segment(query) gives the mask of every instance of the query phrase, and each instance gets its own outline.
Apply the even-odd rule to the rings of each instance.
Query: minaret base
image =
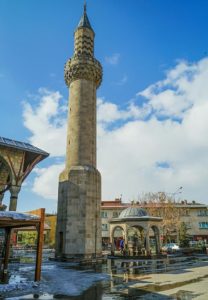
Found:
[[[101,177],[99,171],[93,167],[83,166],[76,166],[71,168],[67,176],[67,180],[59,182],[58,207],[57,218],[56,241],[56,258],[66,260],[80,261],[85,260],[92,260],[101,257],[102,253],[101,244],[101,228],[100,215],[101,193]],[[63,174],[59,177],[63,179]],[[66,177],[66,171],[64,171]]]

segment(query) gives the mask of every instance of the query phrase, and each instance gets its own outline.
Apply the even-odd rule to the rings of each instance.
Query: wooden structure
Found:
[[[46,158],[49,154],[42,150],[27,143],[13,140],[6,138],[0,137],[0,205],[2,201],[5,193],[8,189],[10,192],[10,202],[9,211],[16,211],[18,195],[20,191],[22,184],[25,179],[29,174],[37,163]]]
[[[8,212],[0,212],[0,228],[5,229],[5,243],[1,268],[1,282],[6,284],[8,272],[8,267],[10,248],[10,241],[11,233],[12,229],[22,227],[34,226],[38,232],[37,246],[36,255],[35,280],[35,281],[39,281],[41,277],[42,250],[43,245],[44,233],[44,228],[45,210],[46,209],[42,208],[37,211],[39,211],[38,216],[36,215],[12,212],[6,211]]]

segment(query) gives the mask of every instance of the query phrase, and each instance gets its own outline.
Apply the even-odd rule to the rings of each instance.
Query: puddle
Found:
[[[151,283],[151,278],[150,274],[157,273],[175,272],[175,270],[184,270],[184,272],[189,272],[186,270],[192,266],[208,265],[207,261],[201,261],[191,258],[172,257],[172,258],[152,260],[144,260],[108,259],[107,264],[90,266],[80,266],[75,263],[48,261],[45,258],[42,268],[42,279],[40,283],[33,283],[34,273],[34,264],[29,263],[16,263],[10,264],[10,268],[11,274],[9,284],[4,286],[0,285],[0,299],[14,300],[33,299],[47,300],[50,299],[55,299],[102,300],[150,299],[192,299],[185,291],[181,291],[173,296],[177,298],[164,297],[158,292],[179,287],[197,281],[195,280],[181,282],[177,284],[169,282],[163,282],[162,286],[151,284],[142,289],[134,288],[133,284],[142,280]],[[206,276],[197,280],[203,280]]]

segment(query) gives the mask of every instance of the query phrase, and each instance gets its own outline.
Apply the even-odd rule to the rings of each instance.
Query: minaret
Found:
[[[101,177],[99,172],[96,168],[96,90],[102,82],[102,69],[101,65],[94,57],[94,38],[95,34],[90,24],[87,14],[85,3],[83,15],[74,34],[74,54],[72,58],[68,60],[65,66],[65,81],[70,90],[70,97],[68,115],[66,162],[64,171],[60,174],[59,181],[58,206],[56,237],[56,256],[62,258],[93,258],[101,255],[101,224],[100,215],[101,193]]]

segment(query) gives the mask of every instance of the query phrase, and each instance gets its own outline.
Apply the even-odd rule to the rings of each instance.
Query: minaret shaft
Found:
[[[65,169],[60,176],[60,181],[67,181],[70,168],[74,166],[90,166],[96,168],[96,88],[100,85],[102,78],[102,68],[99,62],[94,57],[94,33],[91,28],[89,21],[85,12],[80,22],[81,26],[76,30],[74,35],[75,39],[74,46],[74,56],[68,60],[65,66],[65,80],[70,90],[69,105],[68,118],[67,137],[66,160],[66,164]],[[82,27],[85,25],[89,27]]]
[[[68,125],[67,144],[66,167],[67,171],[73,166],[79,166],[77,165],[88,166],[92,166],[96,168],[96,88],[95,84],[91,81],[83,79],[75,81],[71,83],[70,88],[69,117],[68,115],[69,121]]]

